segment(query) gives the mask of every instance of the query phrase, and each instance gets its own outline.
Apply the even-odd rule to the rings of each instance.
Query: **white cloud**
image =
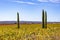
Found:
[[[51,2],[56,3],[60,3],[60,0],[48,0]]]
[[[26,4],[33,4],[31,5],[35,4],[34,5],[37,3],[30,2],[18,1],[14,1],[14,2]]]
[[[48,0],[39,0],[37,1],[44,2],[48,2]]]
[[[56,3],[60,3],[60,0],[37,0],[40,2],[49,2]]]
[[[5,0],[8,1],[17,1],[15,0]]]

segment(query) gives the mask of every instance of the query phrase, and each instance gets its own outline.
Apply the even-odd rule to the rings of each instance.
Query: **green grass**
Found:
[[[46,28],[42,28],[41,24],[22,24],[20,25],[20,29],[17,28],[17,24],[14,24],[10,25],[0,25],[0,40],[60,40],[60,24],[48,24],[47,26],[47,30]]]

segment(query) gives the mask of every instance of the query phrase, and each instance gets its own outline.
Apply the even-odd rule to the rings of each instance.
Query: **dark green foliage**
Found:
[[[42,28],[47,28],[47,12],[43,10],[42,11]]]
[[[45,16],[44,14],[45,18],[45,22],[44,23],[46,29],[47,27],[47,12],[45,10]]]
[[[42,28],[44,28],[44,10],[42,10]]]
[[[19,25],[19,13],[17,11],[17,27],[20,28]]]

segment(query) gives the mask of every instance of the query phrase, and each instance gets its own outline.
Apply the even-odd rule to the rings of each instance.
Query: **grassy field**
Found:
[[[42,28],[41,24],[22,24],[20,25],[20,29],[17,29],[17,24],[12,24],[4,25],[0,25],[0,40],[60,40],[60,24],[56,23],[58,24],[48,24],[47,26],[47,30],[46,28]]]

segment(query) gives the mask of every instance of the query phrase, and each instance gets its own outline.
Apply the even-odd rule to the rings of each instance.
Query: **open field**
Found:
[[[58,24],[48,24],[47,26],[47,30],[46,28],[42,28],[41,24],[22,24],[20,25],[20,29],[17,29],[17,24],[12,24],[2,25],[1,23],[0,28],[0,40],[60,40],[60,23],[56,23]]]

